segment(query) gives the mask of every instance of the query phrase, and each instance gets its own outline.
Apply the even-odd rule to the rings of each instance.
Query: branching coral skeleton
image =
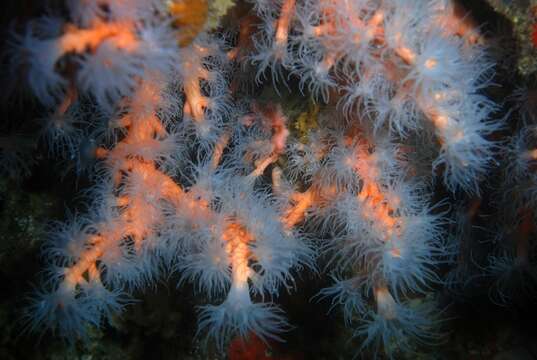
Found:
[[[252,0],[253,7],[241,22],[236,47],[224,53],[224,41],[204,31],[212,1],[122,1],[92,0],[67,2],[72,22],[43,32],[46,21],[30,21],[24,34],[13,35],[17,59],[28,67],[28,86],[44,105],[52,109],[52,126],[76,129],[64,141],[67,149],[61,150],[51,135],[53,153],[64,155],[81,151],[80,141],[68,140],[89,133],[98,145],[93,154],[99,161],[88,216],[58,228],[46,248],[48,277],[29,310],[29,326],[34,330],[49,328],[64,337],[83,336],[87,322],[98,326],[131,301],[128,294],[152,284],[164,272],[178,272],[179,283],[187,281],[218,304],[200,307],[199,333],[215,340],[221,351],[231,336],[255,333],[263,340],[282,340],[282,333],[290,328],[282,310],[273,302],[282,289],[293,290],[296,270],[315,269],[315,255],[325,253],[335,284],[319,293],[342,305],[347,325],[355,327],[354,335],[363,339],[362,350],[369,346],[395,357],[399,350],[414,351],[413,340],[429,344],[438,340],[432,304],[411,308],[411,299],[424,297],[430,288],[441,282],[435,268],[451,255],[444,236],[446,215],[440,204],[433,204],[430,183],[437,178],[432,171],[441,172],[446,189],[478,194],[479,184],[490,165],[496,144],[487,137],[500,126],[489,119],[496,105],[481,93],[490,81],[491,62],[486,58],[479,33],[465,20],[459,18],[449,1]],[[245,74],[260,87],[266,74],[277,82],[295,82],[303,94],[323,104],[315,114],[317,126],[296,139],[283,105],[255,99],[240,90],[238,73],[254,64],[254,74]],[[107,120],[84,121],[92,116],[78,108],[83,101],[93,104]],[[412,152],[433,153],[436,158],[425,164],[415,163]],[[64,122],[72,108],[84,114],[78,122]]]

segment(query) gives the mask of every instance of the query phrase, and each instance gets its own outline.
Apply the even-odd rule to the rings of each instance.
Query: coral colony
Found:
[[[413,351],[417,344],[434,344],[440,340],[441,309],[425,294],[443,281],[437,271],[440,264],[450,259],[456,249],[448,243],[446,203],[434,198],[433,186],[444,186],[449,192],[476,194],[491,164],[497,145],[489,136],[501,126],[490,118],[497,107],[482,92],[490,84],[493,65],[485,53],[482,37],[466,18],[457,16],[449,0],[253,0],[233,35],[207,26],[215,1],[105,0],[67,0],[64,15],[39,17],[12,34],[12,66],[25,74],[26,85],[50,114],[43,120],[43,135],[52,154],[69,160],[93,179],[88,209],[57,225],[43,249],[47,265],[41,287],[34,296],[28,314],[31,330],[49,330],[61,337],[76,339],[86,336],[87,325],[102,326],[132,301],[131,295],[173,272],[211,301],[199,309],[199,335],[224,348],[231,337],[255,334],[263,340],[283,340],[290,325],[276,303],[279,292],[294,290],[297,274],[314,271],[333,279],[332,285],[318,294],[342,310],[346,322],[361,345],[356,351],[371,349],[395,357],[398,351]],[[290,91],[315,105],[303,117],[307,130],[296,132],[283,104]],[[262,86],[281,95],[266,102],[259,96]],[[529,135],[520,135],[521,147]]]

